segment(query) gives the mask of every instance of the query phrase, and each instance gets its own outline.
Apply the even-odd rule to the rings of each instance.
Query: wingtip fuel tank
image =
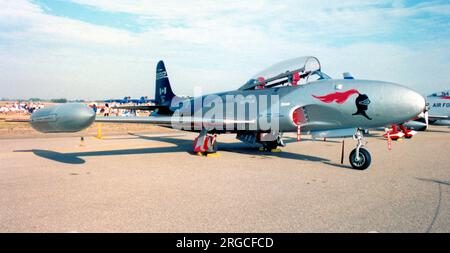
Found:
[[[65,104],[47,107],[38,110],[31,115],[31,124],[34,129],[40,132],[47,133],[73,132],[77,132],[82,130],[90,126],[94,122],[95,118],[95,112],[90,108],[84,104],[76,103],[69,103]]]

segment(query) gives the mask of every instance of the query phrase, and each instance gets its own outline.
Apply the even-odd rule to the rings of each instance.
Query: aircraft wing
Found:
[[[153,103],[156,101],[153,99],[131,99],[126,102],[137,103],[149,103],[149,102]]]
[[[448,116],[438,115],[428,115],[428,119],[431,120],[449,120],[450,118]]]
[[[151,124],[164,126],[168,126],[173,128],[190,127],[194,127],[198,126],[200,131],[202,126],[207,128],[211,127],[224,126],[224,130],[227,125],[233,126],[234,125],[240,125],[245,126],[251,124],[256,124],[257,120],[245,120],[223,119],[210,119],[194,117],[164,116],[150,116],[146,117],[140,116],[131,116],[127,117],[113,116],[107,117],[96,117],[95,121],[98,122],[121,123],[132,123]]]
[[[153,111],[160,108],[164,107],[165,106],[148,105],[132,105],[128,106],[115,106],[111,108],[115,109],[119,109],[136,110],[140,110]]]
[[[167,125],[171,125],[171,117],[169,116],[157,116],[153,117],[149,116],[150,117],[136,116],[121,117],[119,116],[109,116],[107,117],[100,116],[96,117],[95,122],[99,122],[118,123],[137,123],[146,124]]]
[[[107,99],[109,100],[105,100],[101,102],[112,103],[114,102],[118,103],[122,103],[129,102],[121,99]]]

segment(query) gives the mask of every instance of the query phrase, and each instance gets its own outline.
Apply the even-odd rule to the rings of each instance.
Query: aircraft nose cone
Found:
[[[411,113],[413,114],[413,118],[414,117],[418,115],[423,112],[424,112],[426,106],[426,102],[424,97],[418,93],[412,90],[409,90],[409,92],[407,95],[408,98],[411,102]]]
[[[397,121],[396,123],[401,123],[410,120],[418,115],[424,111],[426,102],[424,97],[415,91],[406,87],[394,84],[391,85],[389,90],[389,94],[386,94],[385,100],[386,99],[390,100],[389,104],[390,104],[389,108],[385,113]]]

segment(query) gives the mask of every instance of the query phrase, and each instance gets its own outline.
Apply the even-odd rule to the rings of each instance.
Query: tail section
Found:
[[[155,101],[156,105],[161,106],[165,106],[170,107],[171,102],[175,95],[172,90],[170,84],[165,66],[163,61],[159,61],[156,68],[155,94]]]

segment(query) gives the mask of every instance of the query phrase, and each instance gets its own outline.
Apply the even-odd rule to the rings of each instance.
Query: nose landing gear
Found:
[[[366,169],[370,166],[371,162],[371,157],[369,152],[365,149],[363,147],[367,142],[364,137],[363,135],[363,131],[360,129],[358,129],[353,137],[354,140],[357,140],[357,147],[351,151],[349,158],[351,166],[355,169],[362,170]]]

